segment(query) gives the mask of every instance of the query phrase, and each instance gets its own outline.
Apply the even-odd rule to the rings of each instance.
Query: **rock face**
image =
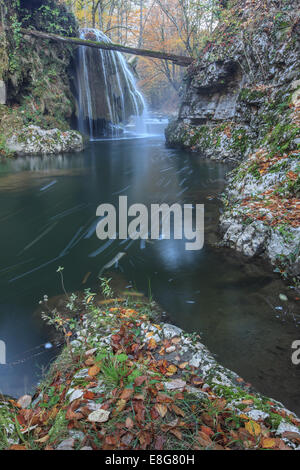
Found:
[[[262,144],[275,125],[291,124],[290,128],[286,127],[286,150],[294,146],[296,135],[296,126],[292,125],[288,117],[290,100],[295,87],[299,90],[299,42],[296,35],[300,25],[295,19],[294,13],[298,3],[293,1],[283,10],[275,6],[277,2],[272,2],[267,12],[262,5],[251,6],[251,2],[238,0],[227,15],[227,24],[221,24],[205,47],[199,54],[201,58],[188,68],[178,119],[171,123],[165,132],[168,145],[184,147],[201,152],[212,159],[239,161]]]
[[[46,130],[55,128],[65,131],[69,130],[72,117],[75,111],[75,101],[71,89],[72,62],[74,50],[70,47],[52,42],[48,44],[33,37],[13,34],[14,28],[10,25],[13,17],[19,26],[26,28],[39,29],[46,32],[54,32],[53,27],[63,35],[76,35],[76,21],[73,15],[67,11],[65,6],[55,0],[36,1],[24,2],[6,2],[3,21],[7,26],[6,31],[0,30],[0,154],[7,154],[6,139],[12,137],[13,133],[31,125],[35,125]]]
[[[22,129],[13,135],[7,140],[6,144],[9,150],[18,156],[33,155],[43,155],[58,154],[70,152],[75,152],[83,150],[83,139],[81,134],[76,131],[67,131],[63,132],[58,129],[44,130],[37,126],[32,125]]]
[[[267,10],[262,1],[253,3],[247,0],[236,0],[230,9],[223,10],[222,18],[210,41],[199,54],[201,58],[189,67],[186,77],[178,119],[170,123],[165,133],[168,146],[188,148],[193,151],[201,152],[203,156],[222,161],[232,161],[240,165],[231,173],[224,197],[224,213],[221,218],[221,228],[225,243],[248,256],[263,255],[294,277],[300,274],[299,246],[300,214],[299,142],[300,106],[299,38],[298,2],[292,1],[283,7],[278,1],[269,2]]]

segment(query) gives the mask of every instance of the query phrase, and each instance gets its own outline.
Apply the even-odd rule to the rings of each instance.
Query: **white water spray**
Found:
[[[145,122],[146,108],[145,100],[136,85],[135,79],[123,55],[119,52],[90,48],[86,46],[80,46],[79,51],[77,70],[78,122],[79,129],[83,134],[87,134],[93,140],[103,136],[118,137],[124,135],[146,134],[146,126]],[[80,34],[81,38],[107,43],[112,41],[102,32],[96,29],[84,28]]]

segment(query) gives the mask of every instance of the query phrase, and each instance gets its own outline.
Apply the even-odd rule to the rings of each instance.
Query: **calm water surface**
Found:
[[[162,306],[171,321],[188,331],[200,332],[205,343],[221,363],[240,374],[260,391],[282,401],[291,409],[300,413],[300,368],[291,364],[291,342],[300,338],[299,323],[299,309],[294,301],[295,294],[274,275],[268,264],[261,261],[250,261],[231,250],[217,248],[217,223],[220,207],[217,195],[222,191],[228,166],[177,150],[166,149],[162,135],[141,139],[93,142],[83,153],[57,157],[17,159],[0,165],[0,244],[1,248],[0,281],[0,339],[7,343],[7,363],[25,361],[14,365],[0,366],[0,389],[2,393],[18,396],[30,391],[53,356],[55,350],[46,351],[42,345],[52,340],[52,333],[34,313],[43,295],[53,296],[61,294],[61,287],[56,270],[59,265],[64,266],[65,285],[69,292],[84,288],[82,282],[87,272],[92,273],[84,287],[94,284],[101,269],[120,251],[126,252],[117,269],[137,288],[147,293],[150,282],[153,296]],[[185,251],[184,240],[159,240],[150,242],[113,240],[99,241],[94,233],[97,221],[96,209],[100,203],[114,203],[117,207],[119,195],[128,195],[128,203],[200,203],[205,203],[205,245],[201,251]],[[289,302],[280,302],[279,293],[286,293]]]

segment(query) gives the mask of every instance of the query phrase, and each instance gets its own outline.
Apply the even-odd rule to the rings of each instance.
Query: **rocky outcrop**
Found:
[[[289,121],[291,96],[299,85],[299,43],[297,39],[297,32],[299,25],[294,14],[297,2],[291,2],[282,11],[275,1],[269,2],[268,10],[264,8],[263,1],[252,7],[251,2],[238,0],[234,3],[233,8],[224,14],[228,22],[220,25],[209,42],[199,54],[201,58],[189,67],[186,77],[178,119],[170,124],[166,131],[167,145],[189,148],[213,159],[239,161],[261,145],[264,141],[269,139],[269,135],[276,124],[286,124],[285,134],[286,150],[296,145],[296,126]]]
[[[222,21],[200,54],[201,58],[188,68],[178,119],[170,123],[166,131],[166,139],[169,146],[181,147],[200,152],[203,156],[222,161],[233,161],[239,165],[230,176],[224,199],[224,213],[221,218],[221,227],[225,243],[248,256],[263,255],[269,258],[279,271],[295,276],[300,275],[299,244],[300,217],[299,208],[300,179],[299,175],[300,111],[299,34],[299,22],[297,12],[297,2],[291,1],[283,7],[280,2],[272,1],[266,3],[235,0],[222,13]]]
[[[78,132],[73,130],[71,131],[61,131],[58,129],[44,130],[37,126],[32,125],[22,129],[15,133],[7,140],[6,144],[10,152],[18,156],[33,155],[49,155],[71,152],[83,151],[83,136]]]
[[[65,6],[54,0],[21,2],[13,1],[4,5],[1,11],[2,20],[1,25],[5,25],[5,29],[0,28],[0,57],[1,61],[0,70],[0,155],[9,153],[6,138],[10,139],[15,132],[31,125],[38,126],[46,130],[58,128],[62,131],[69,131],[75,108],[75,101],[71,89],[71,69],[74,52],[72,46],[42,42],[30,36],[23,35],[19,32],[22,25],[28,28],[37,28],[50,32],[53,27],[67,36],[71,33],[76,36],[76,21],[72,14],[67,11]]]

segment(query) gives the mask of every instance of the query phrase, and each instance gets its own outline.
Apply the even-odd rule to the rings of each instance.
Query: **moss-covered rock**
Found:
[[[252,5],[242,0],[235,0],[228,3],[228,8],[222,12],[222,20],[205,46],[199,53],[199,59],[189,67],[185,79],[185,87],[178,119],[170,124],[166,131],[166,138],[169,146],[180,146],[202,152],[206,157],[239,161],[261,146],[267,147],[271,154],[287,152],[294,149],[299,137],[299,122],[294,120],[299,94],[299,42],[297,38],[298,24],[294,17],[295,1],[290,2],[284,8],[274,2],[267,11],[263,6]],[[231,128],[231,132],[226,132],[224,138],[224,129]]]
[[[14,0],[9,4],[5,4],[2,9],[3,15],[3,21],[6,25],[6,32],[1,31],[2,36],[0,44],[0,75],[5,87],[5,100],[1,101],[0,118],[0,153],[7,155],[5,139],[11,137],[13,133],[27,126],[36,125],[46,130],[56,128],[65,131],[69,130],[71,121],[75,108],[74,98],[71,90],[72,70],[72,65],[74,50],[70,45],[40,41],[30,36],[24,36],[20,31],[20,27],[39,29],[48,32],[54,32],[66,35],[76,35],[77,25],[75,18],[66,8],[63,4],[54,0],[21,2]]]

